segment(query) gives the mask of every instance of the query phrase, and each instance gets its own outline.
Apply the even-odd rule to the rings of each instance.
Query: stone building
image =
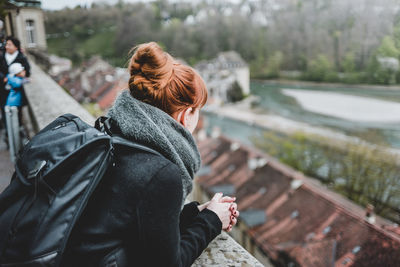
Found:
[[[241,91],[241,95],[248,95],[250,92],[250,74],[248,65],[237,52],[233,51],[219,53],[217,57],[209,61],[202,61],[197,64],[195,68],[203,78],[205,81],[209,92],[210,102],[217,104],[235,101],[232,97],[232,93],[237,95],[237,92],[233,92],[230,90],[235,90],[234,84],[238,84]]]
[[[3,17],[1,17],[2,25],[2,29],[1,29],[3,37],[6,36],[11,35],[17,38],[21,41],[21,46],[25,49],[46,50],[47,46],[44,23],[44,15],[41,6],[41,1],[33,0],[8,0],[4,5],[4,10]]]
[[[89,103],[97,105],[95,109],[99,108],[100,110],[105,112],[113,103],[116,96],[122,90],[128,88],[129,72],[124,68],[115,68],[98,56],[95,56],[90,59],[83,62],[79,68],[71,68],[67,69],[65,65],[65,71],[55,72],[49,72],[52,74],[52,78],[61,86],[67,90],[74,99],[81,103]],[[52,65],[51,71],[54,67],[64,67],[56,64],[57,65]]]

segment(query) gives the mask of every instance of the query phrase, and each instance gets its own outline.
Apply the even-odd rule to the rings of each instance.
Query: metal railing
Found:
[[[20,136],[20,128],[18,114],[18,107],[14,106],[5,106],[5,114],[6,128],[8,140],[9,152],[11,160],[14,164],[16,162],[17,154],[20,149],[22,146],[22,142]]]

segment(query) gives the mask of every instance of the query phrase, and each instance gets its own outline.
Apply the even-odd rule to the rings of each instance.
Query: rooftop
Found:
[[[82,103],[88,102],[93,103],[97,103],[101,110],[106,111],[113,103],[117,94],[122,90],[127,88],[129,76],[126,69],[112,67],[110,64],[96,56],[84,62],[81,67],[68,70],[53,75],[53,78],[57,81],[59,85],[67,89],[74,99]]]
[[[238,68],[245,67],[249,66],[247,64],[240,55],[240,54],[235,51],[225,51],[227,52],[222,52],[218,54],[216,58],[206,61],[207,60],[202,61],[197,64],[196,64],[195,68],[201,71],[207,69],[213,70],[216,69],[233,69]]]
[[[36,7],[40,7],[41,5],[41,1],[37,0],[8,0],[6,4],[7,9],[8,8],[25,7],[30,7],[28,6]]]
[[[215,138],[208,138],[200,142],[199,146],[204,165],[209,170],[196,179],[203,189],[212,194],[212,188],[221,185],[225,187],[231,185],[238,202],[238,208],[241,212],[240,223],[244,223],[247,227],[247,231],[254,241],[273,261],[285,264],[290,259],[303,266],[332,266],[333,262],[337,266],[349,266],[353,264],[359,266],[400,266],[400,228],[393,223],[378,216],[373,215],[376,220],[368,220],[365,208],[359,206],[340,195],[327,189],[316,180],[305,176],[258,150],[244,146],[223,136]]]

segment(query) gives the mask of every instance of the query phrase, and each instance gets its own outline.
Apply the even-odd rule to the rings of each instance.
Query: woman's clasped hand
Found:
[[[228,232],[231,231],[233,226],[237,223],[237,219],[239,215],[239,211],[237,209],[237,204],[235,203],[236,197],[225,196],[221,193],[216,193],[211,200],[203,204],[198,206],[200,211],[206,208],[212,211],[217,214],[222,223],[222,229]]]

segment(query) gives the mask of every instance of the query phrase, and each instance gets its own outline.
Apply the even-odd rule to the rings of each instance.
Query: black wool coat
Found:
[[[125,148],[117,151],[116,165],[108,170],[94,194],[73,231],[62,262],[62,266],[177,266],[190,266],[214,238],[221,232],[222,224],[217,215],[208,209],[199,212],[195,202],[189,203],[181,210],[183,188],[181,175],[178,166],[162,156],[142,151],[133,152],[131,148]]]

